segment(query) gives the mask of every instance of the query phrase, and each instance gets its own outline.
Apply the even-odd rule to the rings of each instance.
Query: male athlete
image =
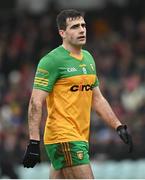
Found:
[[[90,165],[88,150],[88,144],[91,106],[96,112],[108,125],[116,130],[123,141],[125,143],[129,146],[129,151],[132,151],[132,145],[131,136],[128,134],[126,125],[122,125],[101,93],[99,87],[99,82],[96,74],[96,70],[94,60],[90,53],[87,51],[82,49],[82,47],[86,42],[86,25],[83,14],[75,10],[62,10],[57,17],[57,24],[60,35],[62,39],[62,45],[53,50],[41,59],[38,65],[34,81],[34,85],[29,105],[28,115],[28,119],[30,140],[23,161],[24,168],[34,167],[36,163],[40,163],[40,138],[39,131],[42,114],[42,109],[43,103],[46,99],[48,114],[44,135],[44,142],[47,154],[52,164],[50,176],[51,179],[61,179],[59,178],[68,179],[93,179],[94,177]]]

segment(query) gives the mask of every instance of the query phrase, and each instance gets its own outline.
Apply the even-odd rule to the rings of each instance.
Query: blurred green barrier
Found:
[[[145,170],[144,172],[145,166],[145,160],[141,159],[143,160],[133,161],[129,160],[119,161],[91,161],[91,165],[96,179],[145,179]],[[16,170],[18,174],[21,179],[48,179],[49,175],[49,171],[50,165],[46,163],[41,163],[41,164],[32,169],[23,168],[22,166],[17,167]]]

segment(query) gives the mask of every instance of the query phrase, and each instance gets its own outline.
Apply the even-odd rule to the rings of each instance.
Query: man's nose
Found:
[[[80,33],[84,33],[85,31],[85,30],[81,25],[80,27]]]

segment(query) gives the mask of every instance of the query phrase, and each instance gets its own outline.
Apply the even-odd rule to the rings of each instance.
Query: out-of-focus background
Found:
[[[42,163],[33,169],[24,169],[21,164],[22,159],[28,140],[27,112],[29,100],[32,88],[33,79],[37,64],[40,58],[54,48],[61,44],[61,40],[57,32],[56,23],[56,16],[62,9],[71,8],[75,8],[86,12],[87,32],[87,42],[85,49],[89,50],[95,58],[98,77],[100,81],[100,89],[111,105],[114,111],[123,123],[127,124],[130,133],[132,134],[134,143],[134,151],[131,155],[127,152],[127,148],[121,141],[115,131],[111,129],[93,112],[91,118],[90,155],[92,167],[96,178],[145,178],[145,174],[144,170],[145,164],[145,71],[145,0],[74,0],[72,1],[64,0],[2,0],[0,2],[0,176],[1,178],[38,179],[48,178],[49,172],[49,163],[44,149],[43,142],[41,145]],[[45,122],[45,114],[41,126],[41,134],[43,137],[43,130]]]

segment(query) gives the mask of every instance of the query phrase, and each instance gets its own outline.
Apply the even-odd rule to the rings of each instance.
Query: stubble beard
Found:
[[[83,47],[86,43],[86,39],[85,41],[81,43],[81,42],[78,41],[73,43],[71,41],[72,46],[73,46],[80,48],[78,47],[82,48],[82,45]]]

